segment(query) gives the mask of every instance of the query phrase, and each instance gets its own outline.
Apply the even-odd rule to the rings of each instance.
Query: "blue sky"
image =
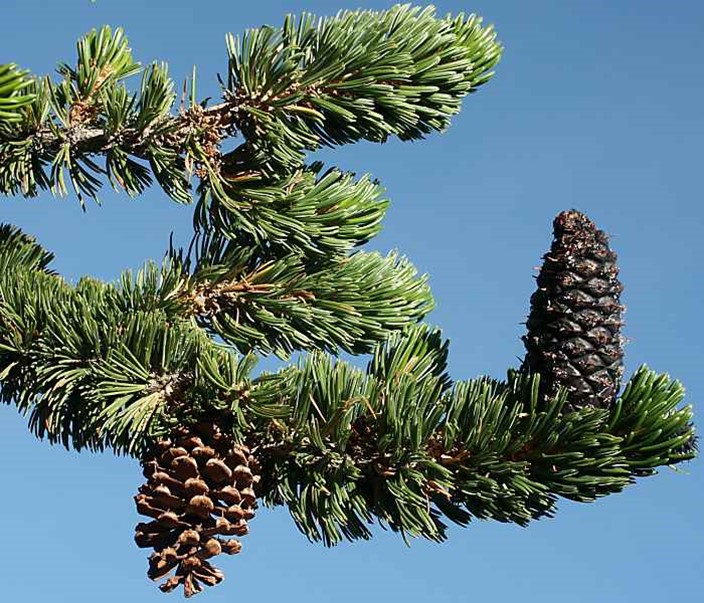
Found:
[[[476,12],[495,24],[506,49],[494,80],[469,100],[449,131],[420,143],[361,144],[322,153],[321,157],[347,170],[372,173],[384,183],[392,203],[383,233],[369,246],[380,250],[399,249],[429,276],[438,307],[429,317],[451,340],[451,371],[457,380],[483,374],[500,377],[524,355],[520,338],[539,259],[549,245],[552,217],[564,208],[580,208],[608,232],[619,255],[626,306],[627,375],[644,362],[683,381],[695,409],[704,397],[702,326],[704,255],[702,185],[704,5],[697,2],[613,1],[477,0],[435,2],[440,12]],[[308,544],[282,509],[258,513],[240,556],[223,560],[226,583],[199,597],[210,602],[240,600],[327,602],[427,601],[626,602],[652,603],[683,597],[695,601],[704,595],[704,554],[700,545],[704,489],[702,463],[695,460],[678,473],[667,469],[618,495],[588,506],[562,501],[557,517],[522,528],[486,522],[451,530],[449,542],[440,545],[417,541],[408,549],[398,537],[379,531],[374,541],[328,549]],[[131,497],[142,479],[136,461],[109,455],[76,455],[34,440],[12,408],[0,408],[0,454],[4,469],[0,500],[4,546],[0,550],[2,601],[80,603],[167,600],[145,576],[146,554],[131,542],[136,516]],[[166,60],[179,82],[197,65],[203,93],[217,95],[216,74],[225,70],[224,35],[264,23],[279,24],[287,11],[331,14],[342,8],[387,8],[394,3],[374,1],[173,1],[4,0],[0,14],[0,62],[16,62],[38,73],[50,72],[58,60],[72,60],[77,37],[102,23],[125,27],[138,61]],[[174,205],[155,189],[135,201],[105,192],[102,205],[82,213],[75,198],[0,199],[0,221],[18,224],[57,254],[56,268],[71,280],[87,274],[113,280],[122,270],[162,256],[172,230],[178,242],[189,239],[191,208]]]

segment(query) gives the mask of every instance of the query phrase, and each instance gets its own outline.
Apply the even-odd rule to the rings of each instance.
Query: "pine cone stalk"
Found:
[[[246,447],[235,443],[214,424],[203,422],[191,427],[183,427],[174,431],[169,438],[157,441],[142,461],[144,476],[148,479],[135,498],[138,512],[152,519],[136,526],[135,541],[139,547],[155,549],[149,560],[148,576],[155,581],[167,578],[159,587],[164,592],[171,592],[182,584],[186,598],[202,591],[204,585],[211,586],[223,581],[224,574],[209,562],[220,553],[233,555],[241,551],[241,543],[234,536],[243,536],[248,533],[248,521],[254,517],[256,505],[255,487],[260,478],[255,473],[257,464]]]
[[[607,235],[596,227],[587,216],[575,209],[559,213],[553,223],[554,237],[550,251],[542,257],[544,262],[537,278],[538,290],[532,295],[526,335],[522,338],[527,350],[524,367],[541,375],[542,392],[545,399],[551,398],[561,386],[568,391],[566,410],[576,410],[585,406],[607,408],[614,402],[618,393],[623,372],[623,339],[620,333],[624,308],[620,302],[622,286],[618,279],[617,256],[609,247]]]

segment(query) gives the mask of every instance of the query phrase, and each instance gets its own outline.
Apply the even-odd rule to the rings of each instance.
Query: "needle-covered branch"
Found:
[[[451,117],[459,111],[461,99],[487,81],[502,52],[492,27],[481,27],[481,18],[463,15],[438,19],[434,7],[420,8],[403,5],[384,11],[342,11],[335,17],[320,19],[305,14],[298,20],[288,17],[282,29],[266,28],[250,30],[240,38],[228,37],[229,69],[228,96],[236,99],[238,114],[236,121],[247,141],[232,157],[248,156],[266,172],[275,174],[301,163],[306,150],[364,140],[382,142],[392,135],[404,140],[421,138],[431,132],[446,129]]]
[[[26,236],[5,227],[2,264],[12,261],[25,272],[13,283],[0,279],[0,376],[4,401],[16,403],[29,417],[34,432],[70,447],[110,448],[138,455],[157,437],[185,419],[216,413],[237,439],[248,442],[262,466],[261,496],[269,504],[288,504],[298,525],[310,538],[332,544],[343,538],[367,538],[373,518],[406,535],[443,539],[446,520],[464,524],[475,517],[520,523],[553,513],[557,496],[585,502],[622,489],[637,477],[652,474],[657,467],[681,462],[695,456],[690,407],[678,408],[684,394],[681,385],[644,368],[636,372],[612,410],[588,408],[564,413],[564,391],[546,408],[539,396],[538,377],[513,372],[507,381],[480,379],[453,384],[446,372],[447,346],[438,331],[419,326],[395,335],[378,348],[366,371],[316,352],[296,367],[251,379],[252,358],[236,359],[187,321],[175,322],[171,312],[181,309],[178,284],[152,268],[116,288],[87,280],[73,288],[45,269],[50,257]]]
[[[32,238],[11,227],[0,227],[0,325],[0,398],[29,416],[30,427],[37,435],[73,448],[105,449],[140,454],[151,435],[183,419],[181,408],[187,398],[186,412],[197,412],[204,400],[208,409],[225,409],[230,402],[218,399],[221,390],[202,375],[201,366],[215,367],[230,378],[230,387],[235,387],[251,369],[251,358],[236,359],[231,352],[218,345],[192,322],[185,303],[179,300],[184,280],[179,271],[149,266],[134,277],[127,273],[120,284],[110,285],[85,277],[74,287],[46,269],[51,257]]]
[[[257,246],[259,258],[266,260],[293,253],[303,254],[309,263],[323,263],[336,260],[374,237],[381,229],[381,223],[388,206],[382,187],[368,176],[358,177],[333,168],[323,172],[323,165],[318,163],[299,169],[280,179],[264,182],[226,183],[213,189],[207,186],[200,187],[198,203],[195,210],[196,242],[199,257],[212,264],[246,246]]]
[[[166,262],[161,268],[151,264],[134,275],[127,271],[116,285],[85,278],[74,287],[46,269],[52,256],[21,231],[3,226],[0,235],[0,291],[0,378],[3,400],[30,414],[31,427],[37,434],[78,449],[112,447],[120,451],[140,450],[147,436],[206,407],[223,408],[215,401],[238,402],[231,392],[222,397],[223,388],[234,387],[227,376],[235,353],[215,343],[207,332],[214,332],[243,352],[274,352],[283,355],[300,349],[358,352],[372,349],[394,332],[418,321],[433,305],[426,282],[405,259],[362,252],[315,270],[305,266],[297,255],[253,267],[230,263],[203,270],[198,278],[188,274],[180,261]],[[178,390],[166,396],[166,387]]]
[[[43,188],[64,196],[69,181],[79,199],[96,198],[104,175],[114,187],[138,196],[154,177],[171,198],[181,202],[190,202],[190,178],[193,173],[213,184],[246,179],[276,178],[301,166],[306,152],[322,146],[367,139],[380,142],[393,135],[403,139],[417,138],[449,126],[449,118],[460,110],[460,99],[488,80],[501,51],[491,27],[483,28],[478,17],[436,18],[433,8],[419,9],[404,5],[384,11],[345,11],[332,18],[317,19],[311,15],[287,18],[282,28],[264,27],[248,31],[240,41],[228,35],[229,68],[222,102],[210,107],[196,99],[195,70],[187,97],[175,111],[176,95],[165,65],[154,63],[144,70],[138,91],[131,91],[123,81],[139,72],[122,29],[92,31],[79,41],[75,65],[62,63],[58,70],[62,80],[36,79],[31,82],[9,65],[0,72],[0,192],[35,196]],[[222,155],[222,140],[238,135],[245,139],[234,151]]]
[[[333,544],[342,539],[369,538],[369,523],[374,519],[406,536],[421,536],[438,541],[444,538],[447,520],[464,525],[476,517],[524,525],[533,519],[554,515],[557,497],[586,502],[619,491],[639,477],[653,474],[656,468],[689,460],[695,455],[691,407],[679,407],[685,393],[679,383],[643,367],[635,373],[611,411],[588,407],[576,412],[565,412],[566,391],[555,397],[546,408],[540,395],[539,376],[514,372],[504,381],[482,378],[451,384],[444,370],[445,351],[438,332],[420,327],[392,337],[365,371],[318,354],[309,357],[298,366],[255,380],[252,397],[283,401],[292,409],[289,419],[268,421],[250,438],[259,443],[262,462],[262,496],[267,504],[288,506],[297,525],[311,539]]]
[[[249,269],[245,263],[210,267],[207,273],[213,276],[220,267],[218,279],[196,282],[187,297],[201,324],[214,332],[241,351],[273,352],[285,356],[294,351],[317,349],[335,353],[340,350],[356,354],[369,352],[392,332],[419,321],[433,308],[433,302],[425,277],[418,276],[414,267],[405,259],[393,254],[384,257],[376,253],[359,252],[334,263],[326,263],[322,269],[308,267],[297,255],[285,256],[278,260],[260,263]]]
[[[465,96],[488,81],[501,52],[493,31],[474,16],[437,17],[433,9],[402,5],[382,11],[344,11],[331,18],[287,17],[282,28],[262,27],[227,39],[227,73],[218,105],[198,101],[195,69],[180,104],[165,63],[139,67],[121,30],[95,29],[79,41],[76,62],[59,66],[60,80],[31,78],[13,65],[0,65],[0,194],[35,196],[45,189],[63,195],[71,185],[80,201],[96,197],[104,181],[137,197],[155,180],[174,201],[191,202],[193,177],[197,178],[193,241],[186,250],[170,248],[162,265],[152,263],[109,284],[86,276],[73,285],[49,268],[53,255],[17,228],[0,224],[0,401],[17,406],[36,435],[69,448],[107,450],[138,457],[146,479],[135,499],[139,513],[150,519],[136,526],[136,545],[153,549],[148,574],[166,593],[181,586],[189,597],[224,578],[210,559],[242,549],[236,537],[246,535],[259,498],[267,505],[286,505],[304,535],[327,544],[370,537],[374,521],[404,535],[443,540],[449,523],[464,525],[476,518],[523,524],[554,513],[558,497],[585,502],[619,491],[638,478],[696,456],[691,407],[684,405],[681,384],[642,366],[619,393],[623,369],[621,283],[607,235],[576,209],[560,213],[531,304],[524,362],[504,380],[484,377],[454,382],[447,373],[448,344],[438,330],[418,324],[434,306],[427,282],[403,256],[357,250],[379,232],[388,203],[375,180],[305,162],[308,151],[360,141],[412,140],[447,128]],[[253,375],[256,355],[308,352],[298,363],[271,374]],[[364,370],[336,357],[340,352],[374,355]],[[141,71],[141,83],[133,89],[126,81]]]

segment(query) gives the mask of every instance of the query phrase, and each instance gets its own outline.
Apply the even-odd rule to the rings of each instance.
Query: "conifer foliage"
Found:
[[[59,79],[34,77],[12,64],[0,65],[0,191],[7,195],[67,194],[70,186],[81,203],[97,197],[104,182],[135,197],[155,184],[177,203],[194,203],[194,235],[188,249],[169,248],[164,258],[110,284],[87,276],[73,285],[49,268],[54,257],[31,236],[10,225],[0,225],[0,400],[16,406],[37,436],[73,449],[108,450],[138,458],[146,478],[134,500],[145,521],[137,525],[136,544],[153,550],[148,573],[166,592],[181,587],[187,597],[223,580],[211,560],[220,553],[237,554],[258,504],[288,507],[297,526],[309,539],[327,544],[369,538],[375,521],[404,536],[443,541],[448,523],[467,524],[475,517],[522,524],[553,514],[558,497],[585,502],[619,491],[639,477],[696,456],[691,407],[682,405],[684,390],[678,382],[641,366],[620,391],[623,353],[616,258],[602,233],[581,212],[565,212],[555,220],[555,241],[541,272],[528,323],[526,362],[503,379],[479,378],[455,381],[447,373],[448,341],[422,321],[434,304],[426,281],[406,258],[360,250],[378,232],[388,203],[378,182],[308,161],[310,151],[359,141],[414,140],[447,128],[463,99],[489,81],[502,50],[492,29],[475,16],[438,17],[433,9],[402,5],[383,11],[347,11],[330,18],[287,17],[282,27],[262,27],[228,39],[221,101],[198,101],[195,71],[180,101],[165,64],[138,65],[121,30],[95,29],[78,42],[76,62],[58,66]],[[303,351],[299,361],[274,373],[254,374],[256,356]],[[372,355],[365,370],[337,358],[340,352]]]

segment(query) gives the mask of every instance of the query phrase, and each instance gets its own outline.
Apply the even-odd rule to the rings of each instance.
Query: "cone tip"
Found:
[[[592,231],[596,230],[595,224],[583,213],[575,209],[571,209],[560,212],[554,220],[553,225],[555,236],[565,232]]]

